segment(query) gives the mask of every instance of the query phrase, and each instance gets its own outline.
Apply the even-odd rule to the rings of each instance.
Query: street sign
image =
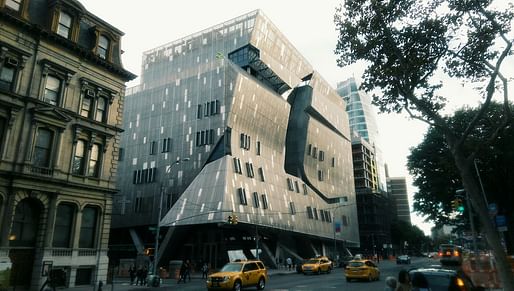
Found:
[[[496,225],[498,228],[502,227],[506,227],[507,225],[506,216],[502,215],[497,215],[496,218]]]
[[[495,203],[491,203],[488,205],[489,213],[492,217],[493,216],[497,215],[498,211],[497,204]]]

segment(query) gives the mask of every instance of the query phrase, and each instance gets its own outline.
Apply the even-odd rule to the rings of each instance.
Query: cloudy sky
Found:
[[[125,33],[122,42],[124,68],[140,76],[142,55],[143,52],[257,9],[261,9],[295,46],[318,72],[335,87],[336,83],[353,76],[359,80],[363,70],[363,66],[358,64],[343,68],[336,67],[336,58],[333,52],[337,41],[337,36],[333,20],[335,9],[341,1],[327,0],[312,2],[285,0],[265,0],[253,1],[231,0],[204,1],[196,0],[179,1],[163,0],[129,1],[123,0],[79,0],[88,10],[119,29]],[[388,163],[390,176],[406,176],[409,186],[410,198],[412,204],[412,194],[417,190],[410,185],[411,181],[406,168],[406,158],[409,153],[409,148],[415,146],[421,141],[427,127],[419,121],[409,120],[405,115],[387,114],[379,114],[377,118],[385,161]],[[475,105],[479,100],[470,87],[459,84],[450,84],[445,92],[454,96],[448,110],[452,110],[465,104]],[[431,225],[422,223],[423,219],[412,213],[413,222],[428,234]],[[128,84],[129,87],[139,84],[139,79]],[[512,68],[509,75],[514,76]]]

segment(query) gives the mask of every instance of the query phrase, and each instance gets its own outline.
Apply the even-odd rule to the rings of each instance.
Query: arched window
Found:
[[[94,248],[96,245],[97,233],[98,207],[88,206],[83,209],[82,218],[82,223],[80,229],[79,248]]]
[[[109,46],[109,39],[103,35],[100,35],[98,42],[98,46],[97,53],[99,57],[103,59],[107,59],[108,58]]]
[[[58,247],[69,248],[71,243],[72,226],[73,226],[75,211],[75,206],[71,204],[67,203],[60,203],[57,208],[57,212],[55,220],[53,243],[53,247]]]
[[[12,229],[10,235],[10,246],[20,246],[31,247],[35,246],[39,224],[40,213],[40,209],[37,205],[35,201],[31,201],[30,199],[25,199],[20,201],[16,207],[14,216]]]

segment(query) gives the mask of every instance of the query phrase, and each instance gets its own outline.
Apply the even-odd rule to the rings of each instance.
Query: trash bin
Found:
[[[161,279],[160,279],[159,275],[155,275],[151,274],[148,278],[147,284],[152,287],[159,287]]]

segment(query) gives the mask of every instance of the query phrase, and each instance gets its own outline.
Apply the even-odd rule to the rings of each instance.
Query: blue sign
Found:
[[[496,226],[499,227],[503,227],[507,226],[507,223],[506,216],[502,215],[497,215],[496,218]]]

